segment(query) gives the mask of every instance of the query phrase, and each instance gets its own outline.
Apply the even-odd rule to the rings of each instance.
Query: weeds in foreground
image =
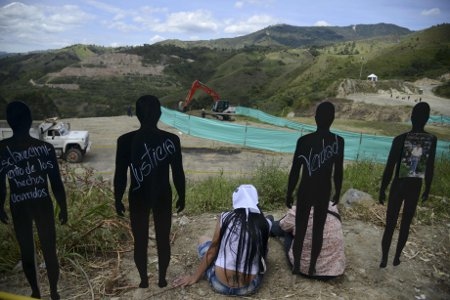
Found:
[[[68,223],[64,225],[56,224],[56,229],[58,257],[62,265],[70,265],[70,261],[86,260],[92,257],[109,256],[116,253],[117,249],[129,246],[132,239],[128,221],[124,218],[117,218],[114,209],[112,192],[108,183],[95,176],[93,170],[88,168],[71,169],[68,164],[62,162],[61,171],[66,190],[68,213]],[[0,272],[11,270],[20,259],[20,254],[11,219],[9,223],[0,231]],[[39,239],[35,233],[36,254],[42,255],[40,248]],[[55,217],[59,212],[59,207],[55,204]],[[40,257],[40,261],[44,260]]]
[[[344,176],[343,193],[350,188],[354,188],[370,194],[374,198],[374,203],[363,203],[355,205],[352,209],[347,211],[341,210],[344,215],[344,218],[357,219],[379,225],[385,225],[385,214],[387,203],[383,206],[378,204],[378,194],[384,169],[384,165],[370,161],[360,161],[346,165]],[[436,159],[433,178],[430,195],[427,201],[423,202],[421,196],[420,198],[413,224],[418,224],[431,225],[450,221],[450,173],[447,171],[450,170],[450,157],[442,156],[441,158]]]
[[[232,193],[240,184],[253,184],[256,188],[258,192],[260,207],[265,211],[276,209],[284,206],[284,198],[286,193],[287,179],[287,171],[281,167],[280,162],[274,161],[263,161],[256,168],[253,176],[246,178],[225,178],[223,174],[211,177],[193,184],[187,184],[188,188],[186,195],[186,212],[190,213],[219,212],[232,209]]]
[[[62,170],[67,196],[67,204],[69,211],[69,221],[66,226],[57,226],[57,240],[59,247],[59,256],[63,259],[73,253],[80,254],[82,257],[87,258],[92,255],[107,255],[119,248],[121,248],[124,241],[126,246],[131,239],[131,232],[127,218],[117,218],[114,206],[113,193],[107,182],[103,181],[101,177],[95,177],[92,169],[88,168],[82,168],[71,170],[67,164],[63,164]]]
[[[88,168],[71,169],[68,165],[62,164],[61,169],[66,188],[69,216],[69,224],[62,226],[57,223],[58,255],[64,267],[72,267],[80,262],[101,257],[106,258],[131,249],[132,238],[128,218],[119,218],[115,215],[113,193],[109,183],[95,176],[93,170]],[[231,194],[238,185],[248,183],[254,184],[258,191],[261,205],[264,211],[284,209],[284,200],[287,184],[288,171],[275,161],[261,163],[256,169],[253,176],[249,178],[227,178],[222,174],[197,182],[187,184],[185,213],[190,214],[225,211],[232,208]],[[350,213],[342,211],[344,219],[358,219],[383,226],[386,206],[379,205],[377,199],[379,186],[384,166],[370,161],[360,161],[346,165],[342,193],[351,187],[371,194],[375,202],[355,206]],[[434,178],[430,196],[427,202],[419,204],[414,223],[419,224],[435,224],[450,221],[450,213],[449,198],[450,194],[450,158],[445,157],[436,161]],[[0,224],[0,272],[10,271],[21,259],[11,220],[8,225]],[[56,205],[55,214],[59,213]],[[39,243],[35,242],[38,250]],[[6,208],[9,215],[8,204]]]

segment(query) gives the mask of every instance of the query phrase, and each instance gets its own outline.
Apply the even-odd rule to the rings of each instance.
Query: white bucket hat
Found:
[[[261,213],[257,205],[258,203],[258,194],[256,189],[253,185],[249,184],[243,184],[238,187],[233,193],[233,209],[241,208],[245,208],[252,212],[257,213]]]

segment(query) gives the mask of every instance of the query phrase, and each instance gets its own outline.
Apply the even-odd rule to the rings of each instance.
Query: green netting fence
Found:
[[[175,128],[184,133],[197,137],[258,149],[277,152],[292,153],[295,151],[296,142],[300,136],[316,131],[316,126],[304,124],[273,116],[258,110],[239,106],[236,109],[236,114],[252,117],[269,124],[276,125],[281,129],[266,128],[244,125],[210,119],[202,118],[186,114],[173,110],[162,108],[162,112],[161,121],[167,125]],[[345,141],[345,150],[344,154],[346,160],[371,160],[379,162],[386,162],[393,138],[385,136],[363,134],[345,131],[335,130],[332,127],[331,131],[343,137]],[[446,156],[450,155],[450,141],[438,141],[437,150],[437,157]]]
[[[450,125],[450,116],[440,115],[431,115],[428,122],[430,123],[434,123],[444,125]]]

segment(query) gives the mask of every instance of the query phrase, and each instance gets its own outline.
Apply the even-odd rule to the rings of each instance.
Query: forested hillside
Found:
[[[376,73],[385,86],[390,86],[388,80],[412,81],[421,77],[439,78],[450,70],[450,24],[445,24],[415,33],[391,24],[378,24],[341,27],[298,27],[286,25],[272,26],[249,35],[232,39],[194,42],[168,41],[158,44],[135,47],[106,48],[93,45],[76,45],[54,51],[4,56],[0,57],[0,109],[4,110],[5,103],[14,99],[23,99],[30,103],[36,113],[35,118],[42,118],[56,115],[60,117],[101,116],[121,115],[142,94],[150,93],[160,97],[166,106],[174,107],[178,101],[184,99],[193,81],[197,79],[205,83],[234,105],[256,107],[272,114],[285,114],[290,111],[299,112],[304,111],[317,101],[336,96],[339,85],[346,79],[365,80],[368,74]],[[191,108],[209,107],[213,101],[205,94],[197,93]]]

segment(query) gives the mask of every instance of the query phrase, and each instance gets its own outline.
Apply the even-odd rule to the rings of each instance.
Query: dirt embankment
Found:
[[[383,110],[387,109],[393,112],[397,112],[396,106],[400,108],[400,113],[405,108],[409,108],[421,101],[429,103],[431,108],[431,113],[435,115],[443,115],[450,116],[450,99],[441,98],[433,94],[433,89],[443,82],[425,78],[414,82],[392,81],[385,81],[381,80],[377,82],[366,81],[346,79],[341,84],[338,89],[337,97],[342,98],[349,99],[357,103],[362,103],[374,105],[379,109]]]

